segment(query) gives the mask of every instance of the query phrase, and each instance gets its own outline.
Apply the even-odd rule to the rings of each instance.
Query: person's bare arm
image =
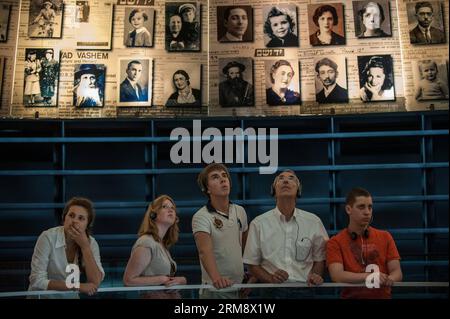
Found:
[[[248,235],[248,230],[242,233],[242,254],[244,254],[246,244]]]
[[[308,273],[307,283],[310,285],[321,285],[323,282],[323,276],[325,268],[325,261],[315,261],[311,270],[309,274]]]
[[[328,268],[330,275],[331,278],[333,282],[342,283],[348,283],[353,284],[364,283],[366,279],[366,277],[371,273],[355,273],[347,271],[344,270],[343,264],[339,263],[331,263]]]
[[[316,261],[313,263],[313,267],[311,271],[312,272],[322,277],[324,277],[323,276],[325,269],[325,261]]]
[[[281,283],[285,282],[288,278],[289,276],[287,272],[283,270],[279,269],[274,273],[270,273],[263,268],[262,266],[256,265],[248,265],[251,274],[255,277],[261,282],[270,283]]]
[[[125,286],[137,286],[158,285],[162,285],[167,283],[171,279],[167,276],[141,276],[142,273],[147,266],[151,260],[151,254],[148,248],[142,247],[138,247],[133,250],[124,273],[123,280]]]
[[[219,289],[229,287],[234,283],[231,280],[225,277],[222,277],[218,270],[216,262],[213,251],[213,247],[212,240],[210,234],[200,231],[196,232],[194,236],[199,255],[200,260],[202,264],[212,281],[214,286]]]
[[[402,281],[402,272],[399,260],[392,260],[387,263],[389,278],[394,282],[398,282]]]
[[[77,228],[75,226],[71,226],[68,230],[68,234],[76,243],[80,248],[82,253],[85,270],[87,279],[87,283],[91,283],[97,287],[100,285],[103,276],[96,262],[92,251],[91,244],[87,235],[85,231],[81,231]]]

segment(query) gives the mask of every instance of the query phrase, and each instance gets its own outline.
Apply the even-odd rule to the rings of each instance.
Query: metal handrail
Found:
[[[207,284],[202,284],[198,285],[177,285],[169,287],[161,286],[117,287],[109,287],[99,288],[97,292],[121,292],[144,291],[154,291],[177,290],[202,289],[210,289],[220,291],[216,289],[211,285]],[[298,282],[289,282],[291,283],[271,284],[266,283],[250,284],[234,284],[231,288],[241,289],[242,288],[282,288],[286,287],[295,288],[310,288],[309,284]],[[16,297],[23,296],[32,296],[55,295],[73,294],[75,292],[69,291],[60,291],[48,290],[46,291],[27,291],[5,292],[0,292],[0,298]],[[392,285],[398,287],[449,287],[449,282],[396,282]],[[312,287],[317,288],[330,288],[353,287],[365,287],[365,283],[357,284],[333,283],[324,283],[321,285]]]

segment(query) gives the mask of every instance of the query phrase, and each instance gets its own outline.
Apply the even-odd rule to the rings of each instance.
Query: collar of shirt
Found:
[[[241,41],[244,39],[236,37],[231,34],[228,31],[225,35],[226,38],[230,41]]]
[[[127,78],[130,83],[135,90],[137,86],[137,81],[134,81],[129,78]]]
[[[275,215],[279,221],[284,223],[288,223],[292,221],[297,221],[300,216],[297,208],[294,208],[294,212],[291,219],[288,221],[286,221],[286,217],[281,212],[277,206],[276,206],[274,210],[273,210]]]
[[[142,28],[139,28],[135,30],[137,34],[144,32],[146,29],[145,27],[140,27]]]
[[[55,248],[65,247],[66,245],[64,232],[64,228],[63,226],[58,229],[56,241]]]
[[[430,32],[430,29],[431,25],[427,28],[423,28],[422,26],[418,25],[419,28],[421,32],[425,34]]]
[[[330,86],[327,89],[324,85],[324,91],[325,97],[328,97],[329,93],[330,95],[332,91],[333,91],[337,84],[335,82],[334,84]]]
[[[210,200],[209,200],[206,205],[207,209],[209,213],[216,213],[228,219],[229,218],[229,214],[227,215],[222,212],[220,212],[212,206],[212,204]],[[230,210],[231,212],[231,205],[234,204],[230,201],[229,200]]]

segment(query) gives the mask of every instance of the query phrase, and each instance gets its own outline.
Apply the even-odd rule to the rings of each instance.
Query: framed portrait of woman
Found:
[[[322,3],[320,4],[309,4],[307,8],[308,12],[308,19],[310,44],[313,46],[342,45],[346,45],[344,16],[344,8],[342,3]]]
[[[391,37],[392,35],[391,25],[390,6],[388,0],[378,0],[374,1],[353,1],[353,12],[354,18],[355,36],[359,38],[368,38]]]
[[[166,76],[164,88],[165,102],[165,107],[180,107],[184,108],[189,107],[202,107],[202,92],[201,88],[202,72],[202,66],[198,63],[183,63],[183,65],[169,65],[165,71]]]
[[[395,101],[395,92],[393,68],[393,60],[391,55],[370,55],[368,56],[358,56],[359,84],[360,82],[360,99],[365,102],[390,101]]]

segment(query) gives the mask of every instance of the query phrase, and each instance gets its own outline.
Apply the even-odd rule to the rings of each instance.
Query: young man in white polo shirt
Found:
[[[204,168],[198,177],[197,181],[202,191],[209,199],[208,203],[195,213],[192,220],[192,227],[200,259],[203,284],[211,284],[216,288],[222,290],[218,292],[206,290],[200,292],[200,298],[239,298],[238,289],[228,288],[234,284],[241,284],[244,278],[244,267],[242,258],[243,248],[245,244],[248,229],[247,216],[244,208],[230,202],[229,197],[231,186],[231,179],[228,170],[223,164],[213,163]]]
[[[301,183],[292,170],[285,170],[276,177],[272,185],[272,194],[276,199],[276,207],[269,211],[255,218],[251,223],[244,255],[244,263],[248,265],[252,275],[258,278],[260,282],[273,283],[282,283],[288,281],[294,281],[305,282],[311,285],[320,285],[323,281],[323,273],[325,268],[327,233],[319,217],[311,213],[296,208],[296,199],[301,193]]]

